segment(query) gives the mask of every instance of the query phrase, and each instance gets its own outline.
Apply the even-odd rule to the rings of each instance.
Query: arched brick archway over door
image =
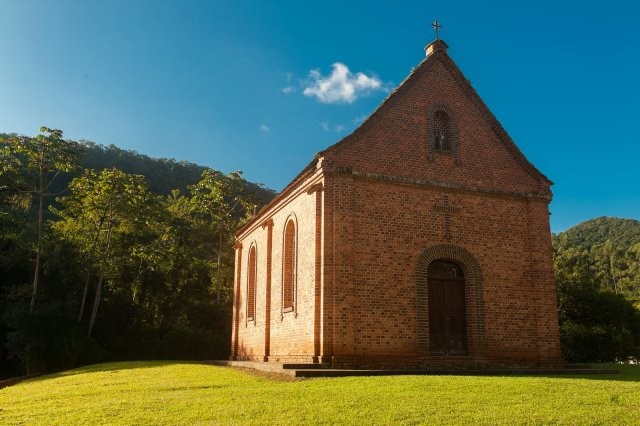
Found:
[[[464,298],[466,306],[467,356],[480,357],[485,356],[486,348],[484,317],[483,286],[482,273],[480,266],[474,256],[468,251],[461,247],[449,244],[437,244],[424,250],[418,259],[416,267],[416,293],[417,349],[418,355],[431,355],[429,324],[429,286],[428,282],[429,266],[435,261],[450,261],[460,266],[464,275]]]

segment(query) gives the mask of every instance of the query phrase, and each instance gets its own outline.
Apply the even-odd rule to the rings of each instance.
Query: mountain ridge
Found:
[[[633,245],[640,242],[640,220],[625,218],[603,216],[587,220],[576,225],[562,232],[553,235],[554,245],[564,248],[571,246],[576,246],[584,249],[588,249],[596,245],[603,244],[608,240],[623,250],[626,250]]]

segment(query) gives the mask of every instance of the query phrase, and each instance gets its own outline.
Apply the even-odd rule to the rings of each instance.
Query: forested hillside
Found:
[[[81,162],[82,168],[100,170],[106,168],[115,168],[130,174],[140,174],[146,177],[151,191],[161,195],[167,195],[176,188],[186,193],[188,186],[196,183],[201,179],[202,173],[208,168],[193,163],[163,158],[152,158],[131,150],[123,150],[114,145],[105,146],[86,141],[80,141],[80,148],[83,152]],[[274,191],[265,188],[259,185],[245,180],[248,190],[261,205],[270,201],[275,195]]]
[[[585,249],[589,249],[595,246],[605,244],[608,240],[621,250],[625,251],[635,244],[640,243],[640,221],[631,219],[625,219],[609,217],[601,217],[580,223],[566,231],[554,236],[554,245],[558,248],[580,247]]]
[[[84,140],[77,142],[77,147],[80,153],[80,167],[75,171],[65,173],[52,184],[51,192],[56,193],[64,190],[72,178],[77,176],[79,170],[89,169],[100,170],[107,168],[114,168],[130,174],[139,174],[145,176],[151,191],[160,195],[167,195],[175,189],[185,192],[189,185],[193,185],[201,179],[202,172],[208,168],[190,162],[164,158],[153,158],[132,150],[123,150],[112,144],[107,146]],[[275,196],[274,191],[265,188],[261,185],[250,182],[246,182],[248,189],[260,204],[265,204]],[[16,134],[0,133],[0,144],[12,137],[16,137]]]
[[[155,159],[116,147],[64,140],[61,130],[43,128],[38,136],[0,135],[0,377],[52,370],[105,360],[132,359],[197,359],[226,357],[229,351],[234,253],[233,230],[274,196],[274,192],[245,181],[240,172],[226,174],[190,163],[166,159]]]
[[[640,253],[640,220],[601,217],[581,223],[562,233],[553,236],[554,258],[559,300],[559,310],[563,348],[566,357],[573,361],[614,361],[640,357]]]

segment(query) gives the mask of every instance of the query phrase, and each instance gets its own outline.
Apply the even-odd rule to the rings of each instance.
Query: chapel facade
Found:
[[[552,183],[526,159],[448,55],[445,41],[437,40],[426,46],[426,58],[354,132],[315,156],[312,162],[269,204],[237,231],[231,358],[235,360],[324,364],[334,368],[366,368],[421,367],[425,368],[561,367],[561,358],[548,208]]]

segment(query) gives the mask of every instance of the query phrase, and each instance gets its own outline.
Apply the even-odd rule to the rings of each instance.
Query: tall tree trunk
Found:
[[[88,289],[89,282],[90,282],[91,269],[90,266],[87,270],[87,272],[84,287],[82,296],[80,309],[78,317],[77,322],[80,323],[82,319],[84,311]]]
[[[88,267],[83,292],[80,309],[78,317],[78,323],[80,323],[83,316],[86,301],[86,297],[88,292],[88,286],[90,281],[91,267]],[[90,258],[92,258],[95,252],[95,250],[104,221],[106,213],[104,213],[100,221],[92,246],[90,253]]]
[[[102,284],[104,276],[104,272],[101,272],[99,278],[96,291],[89,327],[87,337],[91,337],[92,332],[97,314],[101,293]]]
[[[614,257],[613,253],[609,253],[609,266],[610,272],[614,287],[614,291],[617,295],[618,293],[618,289],[616,277],[614,273],[615,264],[614,263]]]
[[[90,322],[88,330],[88,337],[90,337],[95,323],[101,295],[101,290],[105,271],[107,262],[109,257],[110,243],[112,232],[113,225],[111,223],[108,230],[106,246],[105,252],[101,266],[100,273],[95,296],[94,301]]]
[[[136,276],[133,282],[132,293],[132,302],[134,305],[137,301],[138,296],[141,291],[141,277],[144,271],[142,265],[143,260],[140,257],[138,264],[138,266]]]
[[[32,294],[31,298],[29,312],[31,313],[34,311],[38,288],[39,274],[41,257],[42,237],[43,215],[44,194],[43,191],[43,175],[41,172],[40,179],[40,190],[38,194],[39,201],[38,212],[37,238],[36,251],[35,272],[34,273]]]

